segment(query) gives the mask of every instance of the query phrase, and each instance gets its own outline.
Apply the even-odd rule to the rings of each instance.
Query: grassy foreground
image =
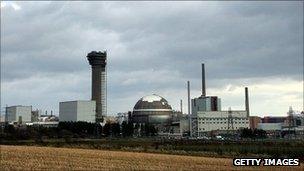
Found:
[[[232,159],[224,158],[216,158],[200,157],[176,155],[158,154],[131,152],[109,151],[102,150],[82,149],[64,148],[46,147],[24,146],[13,146],[1,145],[1,170],[296,170],[303,170],[304,168],[303,163],[301,166],[291,167],[236,167],[232,166]]]

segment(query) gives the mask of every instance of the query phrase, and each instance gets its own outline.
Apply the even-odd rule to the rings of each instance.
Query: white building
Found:
[[[95,101],[91,101],[79,100],[77,101],[72,101],[60,102],[59,105],[59,121],[73,121],[77,122],[78,121],[95,122],[96,114],[96,103]]]
[[[243,128],[249,128],[249,119],[247,116],[247,112],[245,111],[231,111],[231,114],[230,127],[228,130],[229,112],[230,111],[198,111],[197,114],[197,135],[200,136],[205,135],[207,131],[208,132],[217,130],[218,131],[237,130]]]
[[[28,106],[16,105],[18,106],[14,106],[6,107],[5,121],[8,122],[15,122],[24,123],[31,122],[32,108],[32,106]]]
[[[261,129],[267,131],[278,131],[282,130],[283,123],[258,123],[258,129]]]

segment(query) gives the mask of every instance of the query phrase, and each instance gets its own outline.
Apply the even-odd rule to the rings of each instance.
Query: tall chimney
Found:
[[[183,113],[183,108],[182,103],[182,99],[180,99],[180,109],[182,115]]]
[[[203,97],[206,96],[206,92],[205,79],[205,70],[204,63],[202,63],[202,95]]]
[[[191,82],[187,81],[187,85],[188,95],[188,109],[189,123],[189,129],[190,135],[192,138],[192,121],[190,107],[190,83]]]
[[[245,105],[247,116],[248,118],[249,116],[249,104],[248,91],[248,87],[245,87]]]
[[[188,114],[189,116],[191,112],[190,111],[190,83],[191,82],[187,81],[187,85],[188,99]]]

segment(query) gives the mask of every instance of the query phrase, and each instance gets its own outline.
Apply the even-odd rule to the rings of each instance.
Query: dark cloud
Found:
[[[34,97],[28,102],[34,105],[41,101],[49,108],[57,108],[58,102],[65,99],[90,98],[90,68],[86,59],[86,54],[92,50],[108,50],[108,89],[109,111],[115,112],[129,110],[140,96],[153,92],[168,93],[169,99],[182,98],[173,96],[173,90],[180,92],[185,90],[185,81],[190,80],[194,89],[200,89],[200,63],[206,63],[208,87],[217,88],[222,88],[231,83],[238,84],[253,84],[264,78],[286,78],[301,81],[303,69],[303,2],[132,2],[30,2],[16,2],[22,9],[16,10],[7,6],[1,8],[1,83],[7,92],[2,95],[2,104],[23,103],[29,94],[13,94],[17,92],[7,85],[22,83],[33,80],[48,78],[44,83],[35,83],[32,88],[40,91],[33,91]],[[74,84],[63,83],[71,74],[75,80]],[[47,84],[52,87],[43,89]],[[23,87],[15,85],[17,89]]]

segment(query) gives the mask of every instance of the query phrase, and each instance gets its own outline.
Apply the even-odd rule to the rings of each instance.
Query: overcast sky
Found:
[[[184,111],[187,111],[186,105],[187,96],[186,81],[191,80],[191,98],[200,96],[201,88],[201,63],[205,63],[207,94],[219,96],[222,100],[222,109],[244,109],[244,87],[248,85],[249,91],[251,115],[263,116],[268,115],[278,115],[285,116],[290,105],[296,110],[303,110],[303,2],[142,2],[1,2],[1,112],[6,105],[32,105],[34,109],[53,110],[58,115],[59,109],[59,102],[71,100],[90,100],[91,94],[91,69],[86,58],[87,53],[94,50],[99,51],[107,50],[108,58],[107,70],[108,100],[108,114],[113,115],[117,113],[132,110],[136,102],[143,96],[155,93],[164,97],[174,109],[179,110],[179,100],[183,99]]]

